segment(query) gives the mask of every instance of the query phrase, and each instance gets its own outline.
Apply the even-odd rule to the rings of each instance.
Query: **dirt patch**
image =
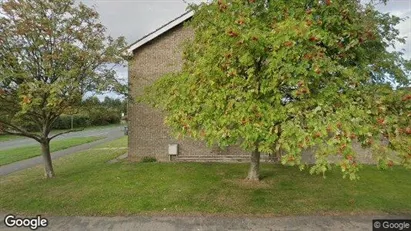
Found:
[[[264,189],[272,187],[273,182],[269,180],[252,181],[245,179],[233,179],[229,180],[223,180],[227,183],[233,184],[241,188],[248,189]]]
[[[128,155],[128,153],[124,153],[126,154],[123,154],[119,156],[114,159],[107,161],[107,163],[112,164],[112,163],[116,163],[121,161],[127,159]]]

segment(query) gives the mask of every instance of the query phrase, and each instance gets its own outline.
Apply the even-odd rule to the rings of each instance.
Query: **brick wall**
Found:
[[[129,158],[133,160],[137,160],[144,156],[154,156],[161,161],[168,161],[168,144],[179,144],[179,155],[215,155],[226,154],[230,155],[241,154],[246,154],[236,147],[230,147],[225,150],[221,150],[217,148],[209,148],[202,142],[188,140],[178,141],[170,137],[167,127],[163,124],[164,116],[161,112],[146,105],[133,102],[130,102],[128,111],[129,125]],[[174,72],[180,70],[182,66],[182,43],[193,36],[193,32],[188,28],[179,25],[153,40],[148,44],[146,44],[136,50],[133,59],[129,65],[129,79],[130,93],[133,98],[143,93],[144,87],[149,85],[162,76],[167,73]]]

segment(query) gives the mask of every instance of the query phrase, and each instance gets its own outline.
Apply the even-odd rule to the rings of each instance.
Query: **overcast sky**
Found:
[[[90,6],[94,6],[99,13],[102,22],[107,28],[109,34],[114,37],[125,36],[128,43],[130,44],[164,24],[184,13],[187,6],[186,2],[200,2],[201,0],[170,0],[80,0]],[[406,44],[398,44],[397,50],[405,49],[406,58],[411,58],[411,0],[392,0],[386,5],[381,4],[377,8],[382,12],[387,12],[402,17],[410,17],[405,21],[398,26],[402,37],[406,37]],[[123,78],[127,78],[127,70],[123,69],[118,72]]]
[[[106,26],[109,34],[114,37],[124,36],[129,44],[132,44],[140,38],[182,14],[186,11],[187,5],[183,0],[80,0],[90,6],[94,6],[100,15],[101,22]],[[122,68],[117,72],[120,77],[127,79],[127,68]],[[106,94],[110,97],[116,97],[116,94]],[[187,0],[185,1],[191,3],[200,1]],[[105,96],[97,96],[101,99]]]

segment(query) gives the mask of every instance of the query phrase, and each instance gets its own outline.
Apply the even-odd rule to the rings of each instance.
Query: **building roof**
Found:
[[[164,33],[189,19],[193,16],[194,12],[190,10],[191,11],[188,11],[176,18],[163,25],[157,29],[144,36],[129,46],[127,50],[130,53],[147,43]]]

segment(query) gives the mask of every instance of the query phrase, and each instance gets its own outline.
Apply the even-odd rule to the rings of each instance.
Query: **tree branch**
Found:
[[[18,127],[14,125],[7,122],[3,121],[0,120],[0,124],[4,124],[6,126],[16,130],[17,131],[11,131],[3,129],[3,133],[4,132],[11,135],[23,136],[28,137],[34,139],[39,142],[41,142],[41,137],[36,134],[25,131],[25,130]]]
[[[49,138],[48,139],[49,141],[61,135],[73,132],[83,131],[85,129],[83,128],[79,129],[76,129],[70,130],[63,132],[57,134],[52,136]]]

